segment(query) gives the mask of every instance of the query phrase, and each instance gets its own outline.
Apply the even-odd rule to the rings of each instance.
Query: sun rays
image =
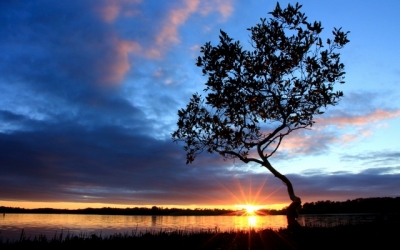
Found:
[[[244,210],[245,211],[245,215],[252,215],[256,214],[256,213],[258,210],[263,208],[263,206],[259,206],[250,204],[242,205],[238,204],[240,205],[235,205],[236,208],[240,210]]]

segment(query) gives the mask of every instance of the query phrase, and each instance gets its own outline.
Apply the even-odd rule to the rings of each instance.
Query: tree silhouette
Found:
[[[290,207],[297,208],[302,202],[295,194],[291,182],[271,165],[269,159],[277,150],[285,136],[296,130],[311,127],[314,122],[314,116],[323,113],[321,109],[331,105],[336,105],[343,93],[333,89],[335,83],[344,83],[344,65],[340,61],[340,54],[334,52],[349,42],[346,32],[333,28],[333,38],[323,42],[319,35],[323,29],[320,22],[309,23],[304,13],[300,12],[301,4],[289,5],[282,10],[278,2],[269,19],[261,19],[261,23],[248,29],[251,34],[251,51],[243,49],[239,41],[234,41],[221,29],[218,46],[212,46],[210,42],[201,47],[202,56],[198,58],[196,65],[202,68],[203,74],[208,76],[205,89],[205,99],[198,93],[194,94],[186,108],[178,111],[178,128],[172,135],[173,141],[184,141],[184,149],[187,153],[187,163],[193,162],[196,156],[203,151],[216,152],[226,158],[237,158],[246,163],[253,162],[266,167],[269,171],[286,184],[289,196],[293,202]]]

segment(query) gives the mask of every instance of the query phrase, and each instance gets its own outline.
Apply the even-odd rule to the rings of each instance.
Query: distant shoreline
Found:
[[[160,215],[183,216],[205,216],[226,215],[230,216],[247,214],[245,210],[213,209],[191,209],[169,208],[165,208],[154,206],[151,208],[142,207],[126,208],[113,208],[109,207],[99,208],[71,209],[64,209],[42,208],[28,209],[16,207],[10,207],[0,206],[0,212],[4,217],[7,213],[44,214],[66,214],[121,215],[144,215],[155,216]],[[387,197],[380,197],[376,198],[360,198],[352,200],[348,200],[343,202],[328,201],[321,201],[304,203],[298,214],[374,214],[388,214],[392,213],[397,214],[400,210],[400,197],[393,198]],[[286,207],[280,210],[270,209],[260,209],[253,214],[257,215],[286,215]]]

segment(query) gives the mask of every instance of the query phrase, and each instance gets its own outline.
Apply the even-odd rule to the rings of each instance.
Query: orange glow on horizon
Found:
[[[290,204],[287,203],[283,204],[275,202],[270,197],[282,188],[280,187],[266,195],[261,193],[267,182],[267,178],[259,184],[259,186],[255,188],[251,180],[245,186],[241,182],[239,178],[235,178],[236,185],[229,188],[214,179],[219,184],[220,188],[219,192],[227,193],[222,199],[217,199],[206,194],[193,193],[189,193],[202,202],[189,204],[173,204],[173,202],[170,204],[124,204],[106,203],[84,202],[39,202],[19,200],[10,201],[0,200],[0,206],[13,207],[17,207],[29,209],[40,208],[69,209],[102,208],[106,207],[123,209],[127,208],[142,207],[150,208],[154,206],[161,208],[196,209],[223,209],[236,211],[239,210],[246,210],[246,215],[252,215],[256,214],[257,210],[264,209],[274,209],[279,210]],[[187,189],[182,188],[180,191],[183,193],[188,193]]]
[[[259,206],[248,204],[245,205],[236,205],[234,206],[238,208],[239,209],[245,209],[247,214],[253,214],[258,210],[264,208],[261,206]]]
[[[62,202],[41,202],[19,201],[10,201],[0,200],[0,206],[11,207],[17,207],[29,209],[42,208],[66,209],[70,209],[99,208],[107,207],[116,208],[125,208],[142,207],[146,207],[150,208],[155,205],[147,205],[125,204],[94,203]],[[192,204],[184,205],[164,204],[159,205],[154,206],[165,208],[169,208],[196,209],[196,208],[203,209],[218,209],[237,210],[246,209],[247,213],[253,212],[253,214],[256,210],[266,208],[271,209],[275,209],[279,210],[288,205],[289,204],[270,204],[262,206],[263,205],[208,205]]]

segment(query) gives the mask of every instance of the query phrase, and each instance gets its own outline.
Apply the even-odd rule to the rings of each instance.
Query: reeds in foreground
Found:
[[[276,230],[270,229],[258,230],[240,230],[224,232],[217,230],[185,231],[186,230],[166,231],[133,232],[106,236],[91,234],[83,234],[75,235],[67,233],[64,238],[63,231],[51,238],[42,235],[32,238],[26,238],[23,231],[19,241],[0,240],[0,249],[66,249],[70,250],[76,248],[129,249],[172,249],[176,250],[183,249],[251,249],[255,250],[260,249],[398,249],[400,242],[400,226],[398,221],[387,221],[376,223],[371,223],[360,225],[341,225],[333,227],[315,227],[309,226],[291,229],[282,229]]]

